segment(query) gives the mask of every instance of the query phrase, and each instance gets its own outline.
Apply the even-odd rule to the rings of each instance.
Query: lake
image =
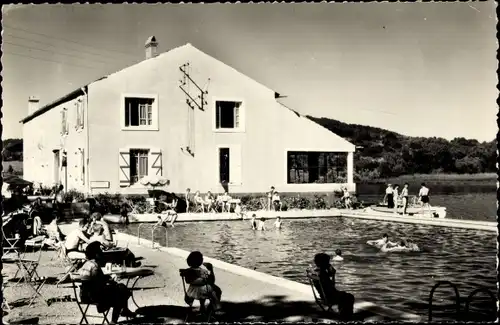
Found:
[[[469,180],[465,181],[456,181],[426,182],[427,187],[430,189],[430,205],[443,206],[447,208],[447,218],[465,219],[487,221],[496,221],[497,207],[496,184],[494,180]],[[357,192],[361,200],[368,202],[378,202],[382,200],[385,192],[386,185],[382,184],[371,184],[361,183],[357,185]],[[409,183],[409,191],[410,195],[417,195],[420,187],[420,182],[416,183]],[[404,183],[400,181],[400,192]]]

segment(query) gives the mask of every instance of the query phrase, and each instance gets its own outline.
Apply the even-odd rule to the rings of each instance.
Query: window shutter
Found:
[[[163,176],[162,159],[162,154],[161,149],[157,148],[151,148],[149,155],[149,175],[154,176],[154,175],[159,176]]]
[[[237,185],[241,185],[242,183],[242,161],[241,146],[239,145],[232,145],[230,148],[230,164],[229,169],[230,175],[229,180],[230,184]]]
[[[129,149],[122,148],[119,152],[119,183],[120,187],[126,187],[130,185],[130,153]]]
[[[234,124],[235,128],[239,128],[240,126],[240,103],[235,103],[235,108],[234,117],[235,119]]]
[[[216,104],[216,112],[215,116],[216,120],[216,129],[219,129],[221,126],[221,120],[220,122],[221,115],[221,111],[220,102],[217,101]]]
[[[64,120],[64,110],[61,110],[61,134],[64,134],[65,133]]]

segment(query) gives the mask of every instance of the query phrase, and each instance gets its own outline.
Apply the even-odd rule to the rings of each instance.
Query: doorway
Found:
[[[60,182],[60,173],[59,175],[60,169],[60,150],[56,149],[57,150],[53,150],[54,156],[54,169],[53,173],[54,177],[54,182],[55,184],[59,184]]]
[[[229,161],[230,163],[230,157],[229,148],[219,148],[219,180],[221,184],[228,184],[230,180],[229,178],[230,172],[230,167]]]

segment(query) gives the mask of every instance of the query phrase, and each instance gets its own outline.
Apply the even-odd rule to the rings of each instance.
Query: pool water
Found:
[[[352,293],[361,300],[373,302],[381,305],[426,316],[430,290],[437,280],[447,280],[457,284],[461,297],[465,298],[475,289],[482,285],[497,294],[496,278],[496,233],[472,230],[343,218],[316,218],[309,219],[284,220],[282,230],[251,231],[249,221],[240,221],[181,223],[168,230],[168,246],[191,250],[200,250],[204,255],[251,269],[307,284],[305,270],[313,261],[314,255],[319,252],[333,253],[337,248],[342,250],[344,261],[336,264],[338,288]],[[365,241],[381,238],[384,233],[388,233],[393,242],[403,238],[414,241],[424,251],[415,253],[381,253],[375,248],[367,245]],[[442,286],[435,294],[435,302],[451,303],[455,296],[452,290]],[[137,225],[129,225],[124,231],[137,236]],[[267,220],[267,225],[270,229],[274,220]],[[164,236],[157,236],[162,238],[161,245],[166,245]]]

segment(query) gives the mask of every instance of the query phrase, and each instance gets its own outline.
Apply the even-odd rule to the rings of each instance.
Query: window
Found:
[[[79,149],[80,153],[80,161],[81,167],[80,165],[81,171],[81,181],[84,186],[85,182],[85,160],[84,149],[81,148]]]
[[[130,152],[130,183],[131,185],[135,183],[143,177],[148,175],[148,167],[149,169],[148,161],[148,157],[149,151],[142,149],[131,149]]]
[[[126,97],[124,101],[125,106],[124,123],[124,127],[151,127],[155,125],[154,120],[155,98],[149,98]]]
[[[241,107],[243,102],[227,101],[215,101],[215,127],[217,130],[224,129],[238,129],[242,128],[242,117],[241,115],[242,111]]]
[[[68,133],[67,118],[67,109],[65,108],[63,108],[61,112],[61,134],[63,134],[63,135]]]
[[[347,153],[339,152],[292,152],[290,150],[287,154],[287,184],[308,183],[346,183],[347,167]]]
[[[76,123],[75,128],[78,129],[83,129],[84,125],[84,104],[82,100],[80,99],[75,103],[76,109]]]

